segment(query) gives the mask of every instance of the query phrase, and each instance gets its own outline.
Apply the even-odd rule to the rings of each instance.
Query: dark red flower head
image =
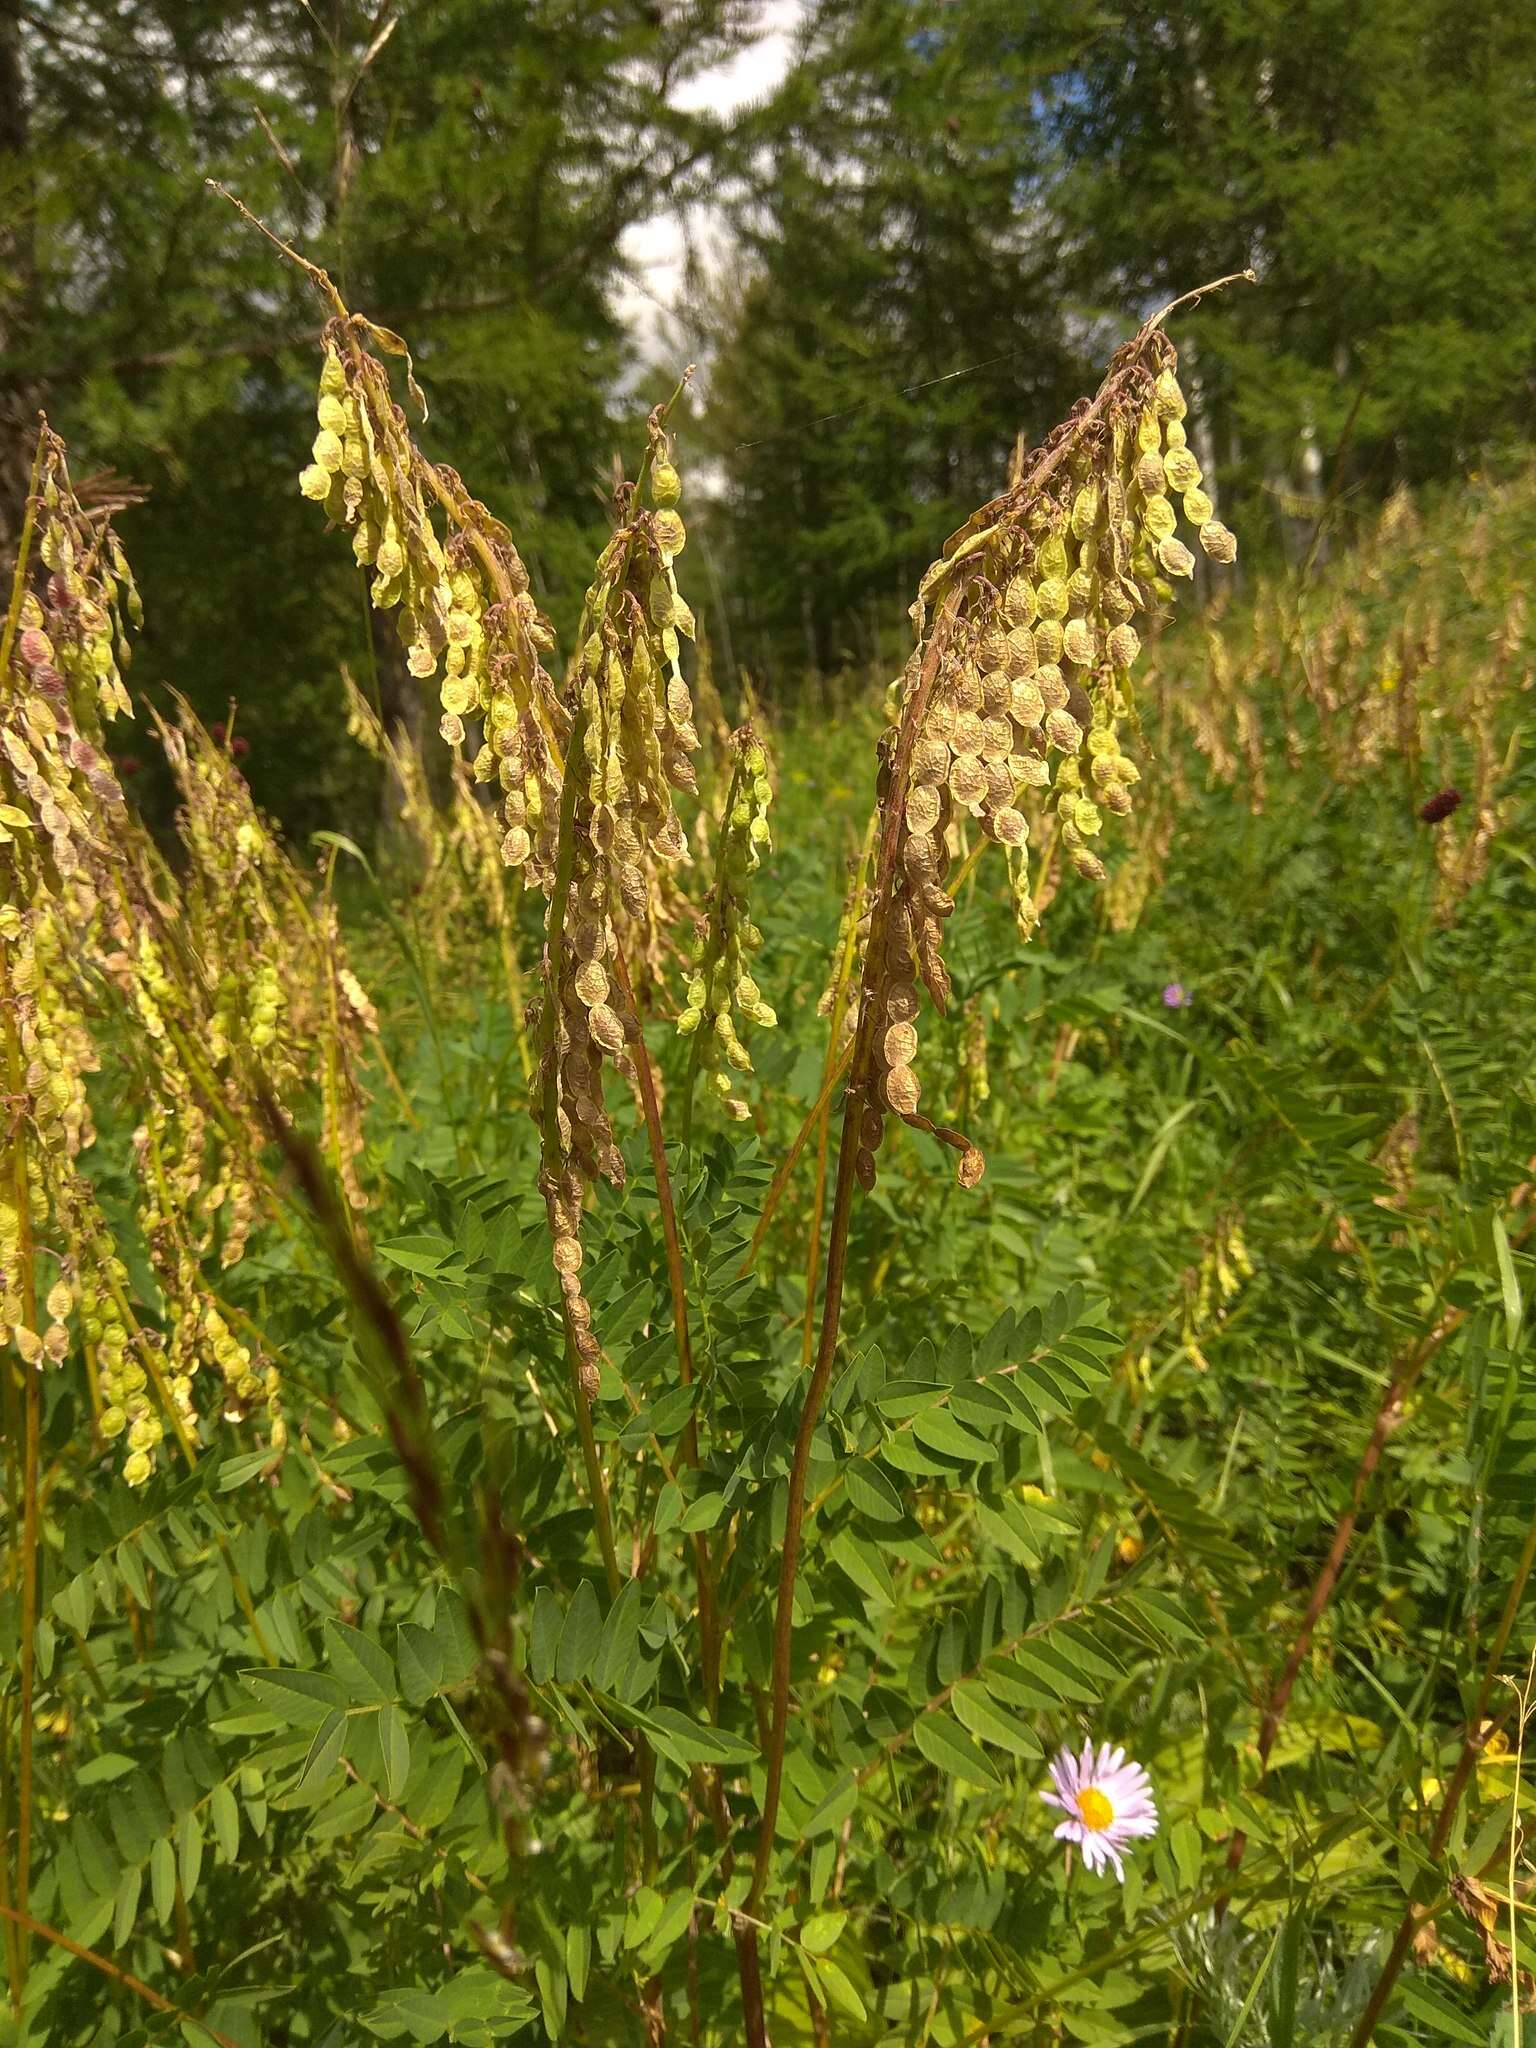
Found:
[[[1461,792],[1452,785],[1437,792],[1422,804],[1417,814],[1421,821],[1432,824],[1438,823],[1455,812],[1463,801]]]

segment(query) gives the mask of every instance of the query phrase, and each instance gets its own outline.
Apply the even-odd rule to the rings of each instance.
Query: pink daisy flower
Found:
[[[1102,1743],[1096,1755],[1091,1741],[1084,1743],[1080,1757],[1063,1747],[1049,1766],[1053,1788],[1042,1791],[1043,1799],[1068,1816],[1055,1828],[1055,1837],[1080,1845],[1085,1863],[1094,1872],[1112,1862],[1117,1879],[1124,1880],[1123,1852],[1134,1839],[1153,1836],[1158,1828],[1158,1815],[1147,1774],[1141,1765],[1126,1761],[1126,1751]]]

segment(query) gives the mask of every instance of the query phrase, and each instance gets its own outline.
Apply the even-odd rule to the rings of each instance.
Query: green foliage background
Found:
[[[1303,546],[1319,494],[1365,510],[1397,484],[1454,478],[1484,447],[1530,431],[1536,268],[1525,226],[1536,206],[1536,32],[1528,7],[1421,0],[1160,6],[1042,0],[805,0],[789,73],[766,101],[721,118],[695,83],[771,22],[756,0],[368,6],[349,0],[284,9],[225,0],[118,8],[93,0],[5,0],[0,32],[0,554],[22,486],[33,410],[45,403],[84,469],[109,466],[151,490],[125,524],[153,621],[143,663],[215,718],[238,697],[257,794],[300,833],[338,820],[371,832],[377,803],[354,758],[331,740],[336,665],[381,663],[385,704],[398,719],[410,706],[387,635],[374,649],[346,558],[315,564],[285,465],[308,417],[313,298],[203,182],[218,177],[338,276],[351,303],[407,334],[429,372],[439,412],[426,437],[529,542],[536,584],[560,626],[572,624],[603,523],[594,487],[617,450],[634,462],[633,391],[662,396],[689,355],[703,362],[700,430],[718,457],[707,611],[719,661],[787,704],[809,678],[870,659],[943,536],[1001,480],[1015,437],[1039,438],[1136,318],[1194,284],[1253,263],[1264,285],[1208,306],[1194,357],[1204,466],[1252,551]],[[626,231],[662,212],[692,220],[706,198],[737,237],[729,263],[695,269],[643,367],[619,318]]]
[[[1180,744],[1153,767],[1185,788],[1165,876],[1134,931],[1112,930],[1093,891],[1064,891],[1024,955],[981,869],[955,920],[956,1022],[932,1037],[929,1090],[962,1103],[991,1167],[969,1196],[904,1136],[855,1215],[846,1344],[815,1461],[817,1512],[799,1607],[785,1836],[795,1889],[768,1912],[774,2041],[1343,2043],[1406,1899],[1434,1908],[1433,1932],[1377,2039],[1505,2041],[1509,2009],[1450,1879],[1500,1885],[1516,1788],[1508,1698],[1441,1858],[1425,1846],[1535,1502],[1522,1194],[1533,1151],[1530,770],[1516,747],[1534,653],[1519,601],[1536,513],[1529,477],[1453,496],[1430,522],[1285,596],[1308,633],[1355,605],[1345,680],[1371,694],[1393,680],[1405,599],[1441,622],[1437,672],[1448,695],[1513,625],[1500,833],[1487,875],[1448,925],[1435,916],[1423,786],[1396,757],[1350,787],[1329,772],[1322,725],[1288,763],[1284,713],[1300,671],[1255,685],[1269,786],[1261,813]],[[510,1541],[518,1680],[534,1713],[517,1745],[483,1689],[469,1613],[422,1536],[330,1271],[299,1238],[268,1235],[226,1282],[282,1353],[296,1441],[279,1467],[235,1442],[134,1496],[78,1457],[89,1423],[75,1378],[48,1376],[40,1852],[32,1909],[239,2043],[642,2039],[636,1987],[655,1974],[671,2030],[737,2039],[730,1943],[709,1933],[731,1884],[705,1841],[675,1846],[650,1886],[625,1887],[626,1818],[591,1799],[591,1766],[645,1731],[671,1813],[701,1764],[754,1787],[760,1734],[746,1716],[706,1721],[689,1661],[681,1537],[741,1517],[724,1581],[736,1682],[764,1682],[777,1490],[796,1409],[808,1185],[802,1176],[750,1279],[739,1266],[769,1172],[818,1087],[827,1031],[815,1008],[870,790],[874,714],[851,705],[836,724],[783,730],[775,850],[762,877],[763,983],[783,1026],[758,1036],[758,1127],[705,1133],[685,1201],[698,1311],[711,1353],[704,1469],[650,1493],[619,1477],[615,1512],[658,1544],[649,1582],[608,1603],[552,1402],[562,1370],[531,1123],[518,1112],[508,1013],[469,992],[500,974],[471,926],[421,940],[415,971],[369,917],[354,932],[419,1129],[378,1100],[371,1234],[427,1380],[456,1541],[470,1548],[490,1500]],[[674,1450],[693,1406],[676,1385],[654,1185],[634,1133],[629,1192],[592,1213],[585,1282],[611,1357],[596,1410],[604,1447]],[[1152,1774],[1163,1822],[1121,1886],[1068,1871],[1037,1794],[1050,1748],[1088,1733],[1126,1743]],[[1406,1401],[1262,1783],[1255,1705],[1289,1645],[1391,1372],[1456,1310]],[[167,2026],[58,1948],[34,1964],[26,2042],[160,2041]],[[1157,650],[1169,687],[1195,689],[1205,655],[1195,626]],[[1239,663],[1263,615],[1236,609],[1222,643]],[[678,1043],[658,1018],[652,1047],[676,1089]],[[132,1198],[122,1129],[112,1137],[125,1225]],[[1448,763],[1471,784],[1470,734],[1451,733]],[[1503,1664],[1517,1674],[1532,1643],[1526,1610]],[[1239,1877],[1224,1875],[1234,1828],[1250,1837]],[[1406,1118],[1414,1128],[1406,1183],[1393,1163]],[[964,1019],[984,1027],[987,1094]]]

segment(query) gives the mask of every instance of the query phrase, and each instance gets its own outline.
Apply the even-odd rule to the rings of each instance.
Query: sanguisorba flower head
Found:
[[[1051,1787],[1042,1792],[1042,1798],[1067,1816],[1054,1829],[1056,1837],[1080,1848],[1087,1867],[1094,1872],[1109,1864],[1122,1882],[1124,1877],[1124,1853],[1135,1840],[1154,1836],[1159,1823],[1155,1800],[1144,1767],[1127,1759],[1124,1749],[1085,1741],[1078,1756],[1064,1746],[1050,1764]]]

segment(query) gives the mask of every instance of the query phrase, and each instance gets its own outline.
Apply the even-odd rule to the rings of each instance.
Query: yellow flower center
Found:
[[[1094,1787],[1083,1788],[1076,1796],[1080,1813],[1085,1824],[1090,1830],[1101,1831],[1109,1826],[1114,1817],[1114,1809],[1110,1800],[1103,1792]]]

